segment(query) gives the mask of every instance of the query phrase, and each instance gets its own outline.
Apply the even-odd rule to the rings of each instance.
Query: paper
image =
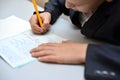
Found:
[[[28,22],[17,17],[13,15],[14,16],[11,16],[5,19],[1,20],[0,21],[0,39],[4,39],[4,38],[18,34],[27,30],[30,29],[30,25],[29,22]]]
[[[34,60],[35,60],[35,59],[31,57],[30,52],[31,49],[38,46],[39,45],[43,43],[52,42],[61,42],[63,39],[64,41],[64,39],[60,37],[53,34],[48,34],[39,36],[37,35],[32,34],[32,32],[31,31],[27,31],[27,32],[22,33],[18,35],[7,38],[6,39],[0,40],[0,53],[4,60],[5,59],[9,64],[9,66],[10,64],[13,68],[21,66],[30,62]]]
[[[31,30],[27,30],[26,28],[26,32],[24,29],[22,33],[22,29],[20,32],[16,32],[18,33],[11,36],[8,36],[5,38],[0,39],[0,54],[3,59],[11,66],[14,68],[22,66],[32,61],[36,60],[36,59],[31,57],[30,52],[31,49],[38,46],[39,45],[43,43],[52,42],[61,42],[62,40],[66,40],[54,34],[49,33],[44,35],[36,35],[31,32]],[[23,26],[27,25],[23,23],[20,23],[24,25]],[[9,24],[10,27],[13,23],[11,23],[11,25]],[[5,25],[4,27],[6,27]]]

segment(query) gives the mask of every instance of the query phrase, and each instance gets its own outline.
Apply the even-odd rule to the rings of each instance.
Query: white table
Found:
[[[11,68],[0,56],[0,80],[84,80],[84,66],[82,65],[69,65],[53,64],[43,63],[36,61],[35,61],[20,68],[16,69]],[[14,15],[28,21],[31,16],[33,13],[34,9],[32,3],[26,0],[0,0],[0,19],[3,19],[8,17],[12,15]],[[75,27],[75,26],[71,24],[71,23],[60,18],[55,25],[51,28],[50,32],[54,33],[60,36],[74,41],[81,42],[94,42],[86,38],[82,35],[80,34],[80,30],[76,28]],[[13,30],[15,30],[14,28]]]

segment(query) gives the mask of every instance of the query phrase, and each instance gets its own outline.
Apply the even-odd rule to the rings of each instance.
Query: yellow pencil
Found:
[[[42,26],[42,20],[39,13],[36,3],[36,0],[32,0],[33,6],[34,4],[34,9],[35,9],[38,20],[39,22],[41,28]]]

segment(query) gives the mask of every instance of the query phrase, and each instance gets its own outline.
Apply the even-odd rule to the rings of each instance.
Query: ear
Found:
[[[114,0],[105,0],[108,2],[112,2]]]

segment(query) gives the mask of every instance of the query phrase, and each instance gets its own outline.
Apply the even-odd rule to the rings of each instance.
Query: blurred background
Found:
[[[50,0],[36,0],[38,6],[39,6],[44,8],[44,4]],[[71,22],[71,21],[68,16],[66,16],[63,14],[62,13],[61,17],[70,22]],[[28,0],[30,1],[32,0]]]
[[[47,0],[36,0],[37,4],[42,7],[44,7],[45,2],[49,1]],[[32,0],[28,0],[30,1]]]

